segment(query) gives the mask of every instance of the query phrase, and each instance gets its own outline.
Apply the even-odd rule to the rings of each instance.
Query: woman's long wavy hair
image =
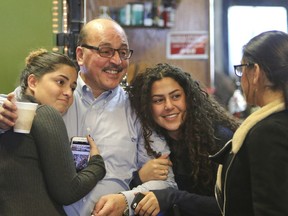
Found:
[[[176,146],[175,147],[181,150],[188,150],[188,157],[191,162],[190,166],[191,170],[190,176],[194,179],[195,184],[203,186],[214,184],[215,180],[215,174],[212,169],[211,161],[209,160],[208,156],[217,152],[220,148],[215,143],[214,128],[216,123],[235,131],[239,125],[234,118],[200,87],[198,82],[194,81],[191,77],[189,73],[183,72],[180,68],[164,63],[162,64],[158,64],[152,68],[147,68],[144,72],[137,74],[128,90],[131,104],[142,124],[144,138],[145,140],[145,147],[149,155],[154,155],[155,157],[157,153],[152,149],[150,144],[152,141],[150,137],[153,131],[163,136],[166,140],[169,146],[169,138],[167,131],[156,123],[153,118],[152,111],[151,89],[154,82],[167,77],[174,79],[183,88],[186,95],[186,107],[187,107],[185,119],[180,127],[180,138],[181,144]]]

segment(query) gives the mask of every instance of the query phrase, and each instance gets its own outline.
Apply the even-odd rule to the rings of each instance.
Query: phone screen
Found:
[[[86,137],[73,137],[71,142],[71,146],[72,152],[74,156],[74,160],[76,168],[77,173],[78,172],[86,167],[87,165],[90,152],[90,146],[88,142]]]

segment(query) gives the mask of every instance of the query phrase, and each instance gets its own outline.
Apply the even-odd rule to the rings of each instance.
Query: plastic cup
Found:
[[[15,103],[17,107],[17,111],[18,117],[15,123],[14,128],[14,132],[21,133],[26,133],[26,134],[30,133],[30,132],[35,114],[38,103],[22,102],[17,102],[19,101],[15,102]]]

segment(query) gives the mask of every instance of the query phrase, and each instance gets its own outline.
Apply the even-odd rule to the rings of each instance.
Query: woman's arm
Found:
[[[153,180],[166,180],[168,175],[169,169],[169,167],[172,167],[172,163],[169,159],[169,155],[165,154],[156,159],[152,159],[145,163],[139,170],[134,172],[132,181],[130,183],[130,187],[131,189],[140,185],[143,183]]]
[[[154,190],[145,195],[150,197],[147,199],[143,198],[136,209],[135,213],[141,213],[141,208],[143,207],[145,208],[144,212],[151,207],[156,209],[160,209],[161,212],[166,212],[171,210],[174,204],[177,204],[182,214],[186,216],[199,216],[197,215],[206,216],[218,216],[221,214],[216,201],[215,197],[209,196],[204,196],[172,188],[168,188],[166,189],[158,190]],[[149,202],[149,206],[145,204]],[[152,198],[156,196],[156,199]]]
[[[49,193],[54,200],[64,205],[70,204],[78,200],[87,194],[96,184],[100,180],[105,176],[105,170],[104,161],[100,155],[93,155],[90,159],[87,167],[78,173],[76,173],[73,157],[65,125],[59,112],[48,106],[41,106],[37,109],[37,113],[34,120],[31,133],[36,143],[39,153],[39,158]]]

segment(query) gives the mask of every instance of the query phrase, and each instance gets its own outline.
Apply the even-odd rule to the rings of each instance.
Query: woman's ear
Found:
[[[258,84],[258,83],[260,79],[261,74],[259,65],[257,64],[255,64],[253,70],[254,70],[253,73],[253,78],[252,82],[254,85]]]
[[[27,79],[28,88],[33,92],[34,92],[34,91],[37,86],[38,80],[34,74],[30,74]]]

